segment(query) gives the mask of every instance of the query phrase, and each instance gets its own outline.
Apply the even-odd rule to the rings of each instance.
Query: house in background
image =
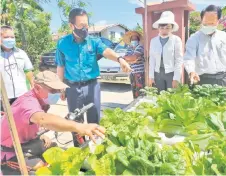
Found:
[[[117,24],[103,25],[97,25],[93,24],[95,25],[90,25],[89,30],[89,35],[93,36],[102,37],[106,38],[114,42],[118,42],[129,29],[125,26],[121,24]]]
[[[62,37],[68,34],[66,32],[62,32],[60,33],[52,33],[52,39],[53,41],[57,41]]]

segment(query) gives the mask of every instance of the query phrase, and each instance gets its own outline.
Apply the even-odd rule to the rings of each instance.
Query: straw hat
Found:
[[[128,31],[128,33],[127,31],[123,37],[123,39],[122,39],[124,43],[129,44],[130,44],[131,40],[131,37],[134,36],[138,36],[140,40],[140,43],[142,43],[143,39],[142,33],[141,35],[139,32],[135,31]]]
[[[164,11],[161,15],[159,20],[158,20],[153,24],[153,28],[157,28],[155,29],[159,28],[159,24],[171,24],[175,25],[173,27],[173,32],[178,31],[179,27],[177,23],[175,22],[175,18],[173,13],[170,11]]]

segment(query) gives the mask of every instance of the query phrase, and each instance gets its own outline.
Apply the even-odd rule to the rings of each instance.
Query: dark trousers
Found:
[[[87,119],[88,123],[99,123],[100,119],[101,102],[100,101],[100,84],[96,81],[98,80],[94,80],[84,85],[81,85],[77,83],[73,84],[65,80],[66,84],[71,88],[67,88],[66,91],[66,95],[68,106],[69,113],[70,112],[74,112],[75,109],[81,109],[84,105],[88,105],[90,103],[94,103],[94,106],[87,111]],[[75,147],[79,146],[79,142],[77,140],[77,136],[76,138],[75,133],[72,133],[73,141]]]
[[[165,73],[165,69],[161,67],[160,70],[160,72],[159,73],[155,72],[155,84],[157,85],[155,85],[159,92],[163,90],[167,90],[168,88],[172,88],[172,83],[174,74],[173,72],[167,73]]]
[[[90,109],[87,112],[87,119],[88,123],[99,123],[100,119],[100,110],[101,106],[100,97],[100,84],[96,81],[98,80],[94,80],[85,85],[73,84],[66,82],[70,88],[67,88],[66,91],[66,95],[68,106],[69,112],[74,112],[75,109],[80,109],[84,106],[82,105],[87,105],[90,103],[94,103],[94,106]]]
[[[41,161],[45,162],[45,161],[42,155],[48,149],[52,147],[56,147],[57,145],[54,141],[49,148],[45,148],[44,143],[44,141],[38,138],[35,139],[21,145],[24,154],[26,165],[29,169],[32,169],[38,163]],[[10,162],[18,163],[17,157],[16,156],[6,161],[6,160],[1,161],[1,170],[4,176],[5,175],[21,175],[19,167],[17,169],[15,168],[10,167],[7,163]],[[27,153],[28,152],[30,153]]]
[[[222,86],[226,86],[226,72],[221,72],[223,73],[211,74],[204,74],[200,76],[200,82],[201,86],[203,84],[209,84],[213,85],[216,84]]]
[[[9,99],[9,102],[11,106],[17,98],[11,98],[13,99]],[[4,111],[3,104],[2,105],[3,102],[1,100],[1,111],[5,112]]]
[[[141,95],[141,94],[140,90],[144,88],[145,86],[145,73],[143,72],[141,73],[131,73],[130,75],[131,89],[132,87],[133,98],[135,99]]]

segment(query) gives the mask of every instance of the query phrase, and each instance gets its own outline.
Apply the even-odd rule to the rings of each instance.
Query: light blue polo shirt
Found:
[[[73,35],[69,34],[70,35],[65,36],[58,41],[56,53],[56,62],[57,66],[64,67],[65,67],[64,79],[75,82],[86,81],[97,78],[100,74],[99,68],[97,60],[97,54],[101,54],[101,56],[106,48],[107,48],[102,42],[99,38],[88,36],[86,38],[82,43],[77,43]]]

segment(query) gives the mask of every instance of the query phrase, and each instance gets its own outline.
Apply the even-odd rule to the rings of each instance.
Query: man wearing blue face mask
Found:
[[[186,51],[184,57],[184,62],[185,68],[189,75],[191,83],[196,83],[200,81],[200,84],[217,84],[222,86],[226,86],[226,32],[217,30],[217,28],[222,12],[221,8],[214,5],[210,5],[205,9],[201,13],[201,18],[202,22],[201,29],[189,38],[186,44]]]
[[[11,104],[20,96],[27,92],[28,90],[26,83],[26,77],[27,77],[32,88],[33,84],[33,72],[32,74],[33,67],[31,62],[26,53],[22,50],[16,47],[16,44],[15,37],[13,29],[9,26],[1,26],[1,37],[0,41],[1,47],[0,66],[0,70],[2,74],[10,104]],[[3,109],[2,106],[1,109]]]
[[[145,63],[144,56],[144,49],[142,45],[141,46],[142,35],[139,33],[135,31],[129,31],[124,35],[123,40],[125,43],[129,45],[129,46],[125,55],[124,58],[130,65],[132,69],[132,71],[130,75],[130,79],[133,96],[134,100],[135,99],[141,94],[140,90],[145,87],[145,72],[144,61]]]
[[[22,147],[23,151],[29,151],[36,157],[31,157],[25,158],[27,165],[33,168],[37,168],[37,164],[42,167],[44,159],[42,156],[45,150],[56,145],[52,143],[49,139],[44,136],[38,137],[37,133],[40,127],[43,127],[50,130],[62,132],[76,132],[82,136],[87,135],[94,141],[94,135],[104,138],[105,129],[97,124],[82,124],[69,120],[67,120],[57,115],[47,113],[48,108],[46,108],[47,104],[56,104],[60,97],[61,91],[69,87],[61,81],[55,73],[49,71],[45,71],[37,74],[34,81],[34,88],[30,91],[21,96],[15,101],[11,107],[15,123],[17,128],[18,134]],[[20,175],[17,173],[12,174],[11,171],[14,171],[7,165],[7,161],[17,162],[10,132],[8,125],[8,121],[4,115],[1,120],[1,148],[1,163],[5,163],[2,170],[4,175],[8,173],[11,173],[10,175]],[[9,148],[13,149],[10,152],[5,149],[9,149]]]

